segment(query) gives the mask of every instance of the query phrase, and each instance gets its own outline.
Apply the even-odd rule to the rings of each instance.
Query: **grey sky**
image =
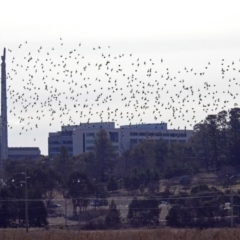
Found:
[[[78,123],[87,121],[90,105],[95,103],[95,99],[98,94],[103,93],[102,99],[112,94],[112,101],[100,106],[93,106],[90,121],[100,121],[98,112],[103,111],[103,122],[108,120],[107,110],[108,106],[113,112],[117,108],[124,114],[122,119],[119,114],[114,118],[117,124],[129,124],[128,116],[134,116],[132,123],[145,122],[158,122],[171,120],[173,125],[169,128],[187,127],[191,128],[190,124],[194,115],[197,122],[205,118],[204,105],[212,104],[212,93],[217,91],[214,96],[220,100],[216,111],[214,105],[208,109],[208,113],[218,113],[222,108],[229,109],[239,102],[239,97],[235,94],[239,92],[240,26],[239,1],[88,1],[9,1],[1,2],[0,29],[0,50],[4,47],[13,51],[7,51],[7,72],[12,77],[8,81],[9,88],[26,96],[25,103],[32,103],[35,91],[39,96],[38,104],[23,114],[21,112],[23,104],[15,101],[15,96],[11,100],[9,92],[8,110],[9,124],[13,127],[9,131],[9,146],[39,146],[43,154],[47,154],[47,142],[48,132],[60,131],[61,121],[65,124],[69,123],[69,116],[60,118],[61,111],[57,101],[52,101],[52,109],[56,110],[56,117],[52,120],[50,107],[41,107],[41,103],[47,100],[51,95],[50,91],[45,91],[42,77],[47,75],[46,80],[49,88],[57,89],[58,93],[66,92],[71,97],[78,92],[82,94],[76,102],[81,105],[77,109],[87,116],[80,119],[80,114],[73,111],[73,100],[65,98],[63,94],[59,98],[62,105],[67,104],[74,122]],[[119,90],[114,93],[107,88],[115,84],[107,81],[110,76],[113,81],[117,78],[118,88],[123,88],[122,92],[129,100],[132,95],[131,90],[140,91],[142,84],[136,85],[138,81],[155,85],[149,88],[148,101],[149,110],[136,113],[133,105],[136,99],[132,100],[131,106],[126,108],[126,102],[121,102],[121,95]],[[84,59],[79,60],[80,64],[76,66],[76,61],[67,60],[69,69],[81,71],[84,66],[90,63],[89,69],[80,76],[64,76],[61,68],[50,71],[49,63],[45,61],[48,51],[53,62],[57,63],[61,61],[60,55],[66,55],[75,48]],[[106,76],[105,68],[99,71],[94,67],[96,63],[105,64],[107,59],[102,59],[101,54],[110,55],[111,67],[115,69],[120,64],[126,77],[119,73],[113,72]],[[159,91],[160,95],[160,109],[161,114],[156,121],[153,115],[156,93],[156,79],[159,83],[160,88],[167,84],[163,91]],[[68,93],[70,86],[65,83],[72,80],[80,85],[92,83],[87,89],[76,89],[73,94]],[[127,86],[127,76],[134,74],[137,79],[132,86]],[[30,74],[34,75],[32,82],[42,89],[34,91],[33,86],[27,85]],[[194,91],[193,97],[188,90],[182,92],[179,100],[176,96],[184,87],[191,87]],[[158,72],[150,77],[146,77],[146,70],[151,67]],[[177,117],[188,111],[185,117],[172,118],[172,106],[177,111]],[[225,70],[230,65],[223,80],[221,74],[222,64],[224,58]],[[203,98],[202,105],[198,105],[199,89],[202,94],[208,96]],[[139,101],[138,106],[144,105],[145,101],[141,100],[143,94],[135,94]],[[38,128],[29,129],[20,135],[22,127],[28,128],[37,124]],[[39,58],[38,73],[35,74],[34,61]],[[24,57],[28,56],[30,51],[33,59],[29,64]],[[139,70],[135,73],[136,65],[138,57],[141,64]],[[44,110],[40,120],[35,118],[40,110]],[[29,66],[28,72],[15,64]],[[83,109],[83,105],[87,98],[90,103],[88,107]],[[44,63],[45,74],[40,73],[41,63]],[[59,79],[65,78],[66,82],[57,82],[51,79]],[[189,101],[182,104],[177,102],[185,98]],[[204,87],[206,82],[211,85],[207,91]],[[41,45],[43,49],[40,54],[36,51]],[[172,80],[166,80],[168,71]],[[95,81],[96,77],[101,78],[100,84]],[[31,92],[22,87],[32,87]],[[171,109],[165,109],[170,101]],[[237,97],[234,101],[229,92]],[[123,53],[124,57],[113,59]],[[204,76],[199,76],[199,72],[205,72]],[[92,51],[100,45],[100,50]],[[20,124],[19,117],[25,119]],[[229,100],[229,103],[223,104],[224,100]],[[60,36],[64,45],[60,45]],[[145,60],[148,66],[142,65]],[[16,61],[11,63],[14,56]],[[96,94],[91,91],[97,89]],[[82,47],[77,48],[80,42]],[[17,47],[23,45],[21,49]],[[173,104],[172,99],[176,100]]]

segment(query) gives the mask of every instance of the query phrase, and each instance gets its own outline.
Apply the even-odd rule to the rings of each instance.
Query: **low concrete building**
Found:
[[[37,147],[9,147],[8,150],[8,159],[15,160],[26,159],[30,159],[35,160],[39,158],[41,154],[40,149]]]

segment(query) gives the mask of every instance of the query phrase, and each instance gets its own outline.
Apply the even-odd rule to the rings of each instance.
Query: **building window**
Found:
[[[92,147],[86,147],[86,150],[89,151],[93,151],[94,147],[90,146]]]
[[[148,136],[154,136],[154,133],[148,133]]]
[[[164,138],[165,137],[168,137],[169,135],[169,133],[163,133]]]
[[[63,144],[70,144],[74,143],[70,140],[66,141],[63,141]]]
[[[95,133],[86,133],[86,137],[95,137]]]
[[[139,136],[146,136],[148,134],[145,132],[139,132]]]
[[[92,139],[87,139],[86,142],[86,144],[94,144],[94,141],[96,140]]]
[[[49,144],[61,144],[61,142],[57,141],[49,141]]]
[[[65,131],[61,132],[62,134],[62,136],[72,136],[72,131]]]
[[[36,159],[40,156],[38,155],[10,155],[8,156],[10,160],[11,158],[12,160],[17,159],[24,159],[22,158],[29,159]]]
[[[116,143],[118,143],[118,132],[109,132],[109,135],[111,142]]]
[[[179,137],[186,137],[186,133],[179,133]]]
[[[85,152],[85,134],[83,132],[83,152]]]
[[[162,133],[155,133],[155,136],[162,136]]]
[[[179,140],[179,143],[186,143],[186,140]]]
[[[130,132],[130,136],[138,136],[138,132]]]
[[[133,144],[137,144],[138,143],[138,139],[130,139],[130,144],[132,145]]]
[[[52,147],[54,148],[49,148],[49,150],[55,152],[59,152],[61,150],[58,148],[56,148]]]

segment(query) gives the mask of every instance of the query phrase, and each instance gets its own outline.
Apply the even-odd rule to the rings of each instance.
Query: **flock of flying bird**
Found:
[[[94,120],[107,122],[124,120],[126,124],[144,123],[144,115],[159,123],[164,119],[171,126],[181,119],[189,126],[193,126],[200,120],[196,118],[196,112],[200,109],[209,115],[211,111],[216,113],[221,110],[226,110],[228,102],[237,107],[238,93],[234,93],[239,85],[237,78],[228,79],[227,74],[231,71],[240,72],[236,67],[234,62],[228,63],[221,59],[221,84],[225,83],[224,92],[219,92],[217,84],[210,84],[207,78],[209,78],[208,72],[212,65],[209,61],[199,73],[192,68],[187,68],[171,73],[164,60],[154,61],[150,59],[141,59],[133,54],[112,54],[110,46],[105,47],[97,46],[92,48],[93,54],[83,55],[81,43],[64,53],[64,42],[60,37],[60,42],[51,48],[41,46],[28,53],[29,45],[27,41],[21,44],[14,50],[9,49],[6,57],[7,73],[7,82],[8,110],[9,118],[17,120],[21,126],[20,135],[46,124],[53,126],[55,120],[63,125],[74,125],[83,122],[90,122]],[[183,75],[190,79],[199,78],[198,82],[194,81],[190,82],[183,79]],[[24,54],[18,53],[14,53],[21,50]],[[9,123],[9,129],[14,128]]]

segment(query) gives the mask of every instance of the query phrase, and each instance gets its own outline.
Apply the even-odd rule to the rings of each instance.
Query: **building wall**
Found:
[[[59,148],[63,145],[67,147],[72,147],[72,151],[73,152],[69,151],[71,156],[75,156],[80,154],[86,152],[93,150],[94,144],[94,139],[101,128],[107,131],[115,149],[119,154],[123,151],[136,144],[140,143],[145,140],[150,139],[156,140],[161,138],[169,143],[176,142],[187,142],[193,134],[193,130],[175,130],[167,129],[167,123],[153,124],[130,125],[122,126],[116,129],[113,121],[109,123],[88,123],[82,124],[78,126],[72,126],[62,127],[63,132],[51,133],[49,135],[49,157],[59,154],[59,151],[54,151],[50,148]],[[61,136],[68,130],[72,130],[72,136],[67,137]],[[64,139],[71,139],[73,143],[64,144]]]
[[[75,156],[80,154],[84,152],[85,152],[85,147],[83,143],[84,137],[84,135],[81,130],[77,129],[74,131],[73,140],[73,155]]]
[[[97,133],[102,129],[100,128],[96,129],[96,128],[83,129],[79,128],[79,129],[74,130],[73,139],[73,155],[75,156],[80,154],[84,152],[87,152],[93,150],[95,137],[96,137]],[[105,129],[103,127],[102,130],[103,129],[107,131],[109,135],[109,137],[112,141],[113,145],[117,151],[118,149],[119,151],[119,132],[118,130],[114,128],[109,127]]]
[[[11,147],[13,148],[8,148],[8,158],[12,160],[25,159],[32,159],[34,160],[39,158],[41,154],[40,149],[35,147]]]
[[[127,149],[135,144],[141,143],[142,141],[151,139],[154,140],[160,139],[160,138],[164,140],[168,143],[179,142],[187,142],[191,136],[192,136],[193,132],[192,130],[154,130],[144,129],[146,130],[140,129],[121,129],[120,132],[121,140],[121,144],[123,149]]]
[[[68,150],[70,156],[73,156],[73,140],[72,131],[64,131],[60,132],[54,133],[49,133],[48,142],[48,152],[49,158],[53,158],[52,157],[59,154],[60,152],[60,148],[63,146],[65,146]]]
[[[167,123],[147,123],[143,124],[139,124],[131,125],[125,125],[119,127],[122,129],[135,129],[142,130],[140,129],[145,130],[167,130]]]

